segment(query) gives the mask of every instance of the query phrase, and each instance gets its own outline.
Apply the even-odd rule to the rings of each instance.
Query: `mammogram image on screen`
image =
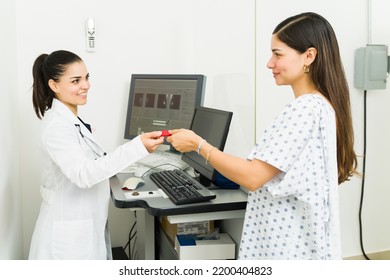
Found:
[[[148,131],[179,128],[189,128],[194,109],[198,102],[195,98],[196,88],[196,81],[190,81],[150,80],[138,80],[135,85],[136,87],[136,92],[134,95],[133,106],[131,113],[131,123],[130,130],[131,134],[137,134]]]
[[[156,95],[154,94],[146,94],[145,107],[150,108],[154,108],[155,99]]]
[[[182,128],[189,128],[191,122],[195,107],[201,105],[203,95],[204,83],[204,75],[160,75],[134,74],[132,78],[130,89],[129,102],[126,121],[125,138],[130,139],[144,132],[169,129]]]

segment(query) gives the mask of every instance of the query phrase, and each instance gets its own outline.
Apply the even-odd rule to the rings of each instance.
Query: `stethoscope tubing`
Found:
[[[92,147],[87,139],[86,139],[81,130],[81,128],[79,124],[75,124],[75,125],[77,128],[81,136],[84,140],[84,141],[87,145],[94,153],[97,157],[102,157],[106,155],[107,154],[106,152],[102,152],[104,153],[102,154],[95,150],[93,146]],[[97,159],[96,157],[95,159]]]

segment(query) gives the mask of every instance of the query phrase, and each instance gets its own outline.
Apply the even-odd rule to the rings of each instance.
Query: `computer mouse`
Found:
[[[143,186],[145,183],[143,179],[138,177],[128,177],[130,178],[126,179],[122,186],[122,189],[125,190],[134,190],[138,188]]]

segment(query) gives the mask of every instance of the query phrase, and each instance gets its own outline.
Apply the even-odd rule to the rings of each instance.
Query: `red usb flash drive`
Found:
[[[167,137],[165,136],[169,136],[173,135],[169,133],[168,130],[162,130],[161,133],[162,131],[162,135],[161,136]]]

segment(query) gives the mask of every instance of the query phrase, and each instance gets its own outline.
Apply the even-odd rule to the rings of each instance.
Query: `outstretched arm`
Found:
[[[280,170],[273,166],[265,162],[255,159],[251,161],[227,154],[219,150],[207,142],[207,139],[204,139],[190,130],[184,129],[177,130],[170,130],[171,136],[167,137],[167,141],[171,143],[175,148],[181,152],[197,151],[203,157],[208,164],[210,164],[220,172],[224,176],[251,191],[255,191],[280,172]]]

